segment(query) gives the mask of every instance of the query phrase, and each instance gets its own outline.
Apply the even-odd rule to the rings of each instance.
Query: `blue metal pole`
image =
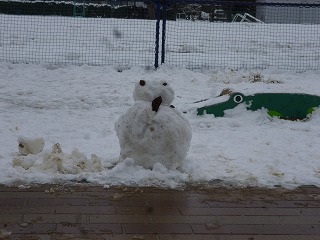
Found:
[[[162,30],[162,42],[161,59],[161,64],[165,62],[165,48],[166,28],[167,12],[167,4],[166,0],[163,0],[163,12],[162,10],[163,15]]]
[[[160,27],[160,9],[161,5],[160,4],[160,0],[157,0],[156,3],[156,31],[155,52],[155,65],[154,63],[155,68],[158,68],[159,66],[159,43]]]

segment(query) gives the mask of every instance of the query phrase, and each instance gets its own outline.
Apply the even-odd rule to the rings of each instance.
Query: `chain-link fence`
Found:
[[[17,63],[41,63],[68,64],[113,65],[138,65],[145,66],[154,64],[155,34],[155,17],[148,14],[149,2],[133,5],[127,2],[124,4],[120,3],[104,4],[87,3],[83,1],[20,1],[0,1],[0,55],[0,61],[7,61]]]
[[[66,1],[25,0],[21,1],[0,0],[0,61],[19,63],[85,64],[96,65],[122,65],[157,66],[162,63],[194,69],[205,68],[261,69],[270,67],[298,71],[320,69],[320,5],[312,1],[293,1],[287,0],[280,3],[273,0],[257,1],[248,0],[238,1],[189,0],[95,1],[76,0]]]
[[[237,2],[223,2],[213,5],[211,1],[203,1],[199,4],[185,4],[184,0],[178,1],[175,7],[177,21],[168,21],[166,25],[166,51],[165,62],[169,64],[180,65],[190,68],[224,67],[248,69],[265,68],[271,67],[301,71],[319,69],[320,65],[320,5],[303,4],[259,3]]]

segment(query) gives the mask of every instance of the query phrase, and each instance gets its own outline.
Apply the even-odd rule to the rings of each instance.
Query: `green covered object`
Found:
[[[312,113],[314,109],[320,106],[320,97],[315,95],[304,94],[290,93],[260,93],[246,96],[238,92],[236,92],[231,94],[229,99],[227,101],[207,106],[202,107],[197,109],[197,115],[212,114],[216,117],[220,117],[224,116],[224,111],[230,109],[234,108],[238,105],[242,103],[246,105],[247,110],[251,110],[253,111],[264,108],[268,110],[268,114],[273,117],[276,116],[285,119],[293,120],[304,119],[308,117],[308,115]]]

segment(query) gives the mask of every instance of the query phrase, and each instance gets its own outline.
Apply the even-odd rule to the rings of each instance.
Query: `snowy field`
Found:
[[[17,63],[40,63],[44,62],[58,64],[118,65],[127,66],[154,66],[155,52],[156,20],[97,18],[81,18],[46,16],[18,16],[0,14],[0,61],[7,61]],[[216,23],[205,21],[181,21],[167,21],[166,34],[166,51],[165,60],[167,64],[191,69],[210,68],[257,69],[274,68],[292,70],[297,72],[319,69],[320,63],[320,24],[270,24],[248,23]],[[160,43],[162,30],[160,28]]]
[[[272,68],[261,70],[237,70],[230,68],[192,71],[185,68],[162,65],[158,70],[139,66],[124,67],[119,65],[109,66],[72,65],[73,61],[62,64],[45,63],[39,64],[14,64],[1,61],[0,66],[0,183],[25,186],[36,183],[89,182],[107,187],[116,185],[135,186],[152,186],[176,188],[186,185],[221,185],[274,187],[279,185],[289,188],[312,184],[320,187],[320,110],[316,110],[310,118],[305,121],[292,121],[270,118],[264,109],[254,112],[247,111],[243,105],[226,112],[225,117],[203,116],[196,116],[196,108],[205,103],[193,103],[210,97],[212,103],[226,100],[227,96],[217,97],[225,87],[246,94],[252,94],[260,92],[281,92],[306,93],[320,95],[320,70],[316,70],[300,73]],[[119,116],[134,103],[132,96],[134,84],[141,79],[169,81],[175,91],[174,107],[184,112],[192,127],[192,134],[191,146],[186,159],[179,171],[166,169],[162,164],[155,164],[152,169],[146,169],[134,163],[131,158],[115,165],[121,149],[113,126]],[[41,137],[45,139],[44,151],[36,155],[21,156],[18,150],[18,140],[20,136],[30,138]],[[20,33],[6,35],[1,27],[1,41],[23,49],[29,49],[22,46],[26,42],[18,40]],[[304,44],[298,40],[291,45],[299,44],[299,54],[308,53],[310,44]],[[55,55],[53,48],[51,56],[80,56],[75,54],[61,51],[61,55]],[[176,57],[182,50],[171,48],[171,54],[176,53]],[[266,42],[265,51],[275,52]],[[317,66],[315,60],[308,59],[310,66]],[[34,54],[29,56],[36,56],[37,49],[32,49]],[[3,43],[0,47],[0,54],[4,47]],[[185,47],[187,52],[194,48]],[[129,46],[124,43],[123,47]],[[315,46],[316,42],[310,45]]]

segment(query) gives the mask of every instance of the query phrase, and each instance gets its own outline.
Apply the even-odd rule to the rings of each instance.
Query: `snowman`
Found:
[[[171,104],[174,98],[174,92],[168,82],[164,81],[152,81],[140,80],[135,85],[133,96],[136,103],[120,116],[115,125],[115,130],[118,136],[121,150],[120,155],[120,161],[130,158],[134,159],[135,163],[146,168],[153,168],[154,164],[159,163],[163,164],[167,169],[177,169],[185,159],[190,146],[191,136],[192,138],[191,127],[187,119],[177,110]]]

